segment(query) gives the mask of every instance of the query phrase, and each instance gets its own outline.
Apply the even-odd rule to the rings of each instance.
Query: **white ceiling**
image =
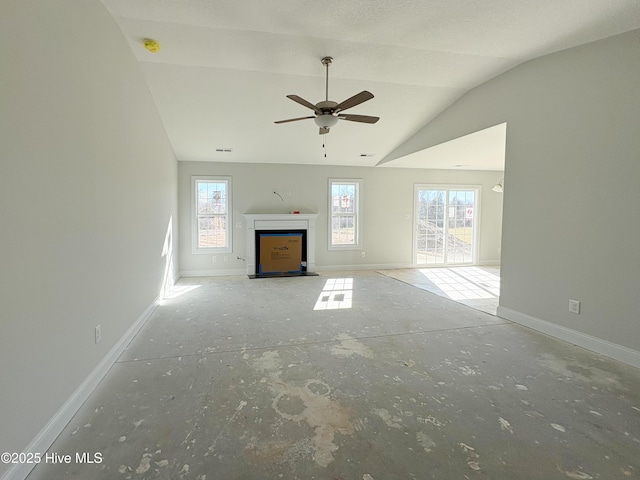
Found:
[[[494,170],[499,171],[504,170],[504,164],[506,141],[506,122],[455,139],[435,146],[406,155],[380,165],[382,167],[421,168],[472,170]]]
[[[121,28],[141,66],[178,160],[352,165],[375,166],[465,92],[526,60],[640,27],[640,2],[636,0],[376,0],[102,0]],[[453,168],[457,165],[473,165],[473,169],[502,170],[504,146],[504,129],[497,128],[432,148],[428,153],[411,155],[390,162],[384,166]],[[329,99],[339,102],[365,89],[376,96],[346,113],[380,116],[376,125],[340,121],[325,138],[312,120],[276,125],[273,121],[310,115],[314,113],[285,97],[294,93],[315,104],[325,98],[325,70],[320,61],[325,55],[335,58],[329,72]],[[162,49],[154,55],[143,48],[145,36],[159,41]],[[489,138],[502,143],[502,147],[485,144]],[[231,148],[233,152],[216,152],[216,148]],[[473,161],[463,158],[472,151]]]

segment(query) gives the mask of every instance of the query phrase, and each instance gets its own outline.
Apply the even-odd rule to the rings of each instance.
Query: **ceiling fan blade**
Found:
[[[373,124],[379,120],[379,117],[360,115],[341,114],[337,116],[340,118],[340,119],[357,122]]]
[[[295,102],[300,104],[315,111],[316,113],[320,114],[323,112],[320,110],[314,105],[308,101],[296,95],[287,95],[287,97]]]
[[[329,127],[320,127],[319,130],[319,135],[328,134],[330,130]]]
[[[353,107],[373,98],[375,98],[373,94],[367,91],[362,91],[339,104],[333,109],[334,113],[348,109]]]
[[[305,117],[301,117],[283,120],[273,122],[279,124],[297,121],[307,119],[312,119],[316,117],[314,116],[309,116]]]

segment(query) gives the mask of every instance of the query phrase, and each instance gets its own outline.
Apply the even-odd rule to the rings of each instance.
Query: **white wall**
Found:
[[[316,230],[316,270],[360,268],[383,268],[410,267],[412,263],[412,231],[414,184],[421,183],[481,185],[481,222],[479,263],[495,265],[499,262],[499,255],[502,214],[502,195],[490,190],[502,176],[502,172],[459,171],[393,168],[213,163],[203,162],[179,162],[180,263],[183,275],[208,275],[236,273],[246,273],[246,264],[237,258],[246,256],[244,213],[288,213],[293,210],[319,214]],[[224,255],[217,255],[217,261],[213,264],[212,255],[192,254],[191,217],[191,188],[190,179],[192,175],[228,175],[232,177],[233,189],[233,223],[242,222],[242,228],[233,228],[233,254],[228,255],[230,261],[224,262]],[[362,250],[335,251],[328,251],[328,178],[359,178],[363,180]],[[275,189],[283,196],[284,202],[271,192]],[[405,220],[404,214],[410,214],[410,220]],[[365,252],[366,256],[362,259],[361,251]],[[292,195],[285,195],[289,189]]]
[[[620,346],[618,358],[630,353],[630,363],[640,365],[640,251],[639,247],[640,162],[640,29],[530,61],[472,90],[407,142],[394,156],[424,148],[506,120],[507,126],[500,314],[560,336],[574,331],[580,334],[566,337],[604,348]],[[568,307],[569,298],[581,301],[581,315],[569,314]]]
[[[177,203],[177,163],[136,60],[113,19],[98,0],[4,0],[0,6],[0,299],[0,451],[22,452],[125,332],[156,299],[162,285],[168,257],[162,255],[165,238],[173,218],[174,241]],[[102,342],[94,345],[94,326],[102,324]],[[8,466],[0,464],[0,477]]]

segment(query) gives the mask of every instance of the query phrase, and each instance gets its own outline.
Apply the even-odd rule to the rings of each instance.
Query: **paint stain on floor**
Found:
[[[334,460],[333,453],[339,448],[334,441],[337,433],[348,437],[356,432],[351,419],[352,415],[350,410],[331,398],[331,387],[319,379],[310,379],[303,385],[298,385],[281,379],[282,366],[277,351],[266,351],[254,363],[254,367],[263,374],[267,375],[267,380],[270,390],[275,394],[271,406],[282,419],[298,423],[304,422],[314,429],[315,434],[312,441],[314,451],[313,458],[318,465],[326,467]]]
[[[335,339],[341,343],[332,347],[331,350],[332,354],[344,357],[350,357],[354,355],[358,355],[367,358],[373,358],[373,353],[371,349],[356,339],[345,333],[340,333]]]

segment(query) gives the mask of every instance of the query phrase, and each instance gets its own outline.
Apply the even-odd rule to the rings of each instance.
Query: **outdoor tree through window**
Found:
[[[357,248],[360,244],[360,234],[359,230],[360,216],[360,180],[330,180],[330,235],[329,244],[330,248]]]
[[[194,245],[197,252],[231,252],[231,244],[230,227],[231,223],[230,214],[230,179],[226,178],[200,177],[193,178],[194,202],[195,237]]]

